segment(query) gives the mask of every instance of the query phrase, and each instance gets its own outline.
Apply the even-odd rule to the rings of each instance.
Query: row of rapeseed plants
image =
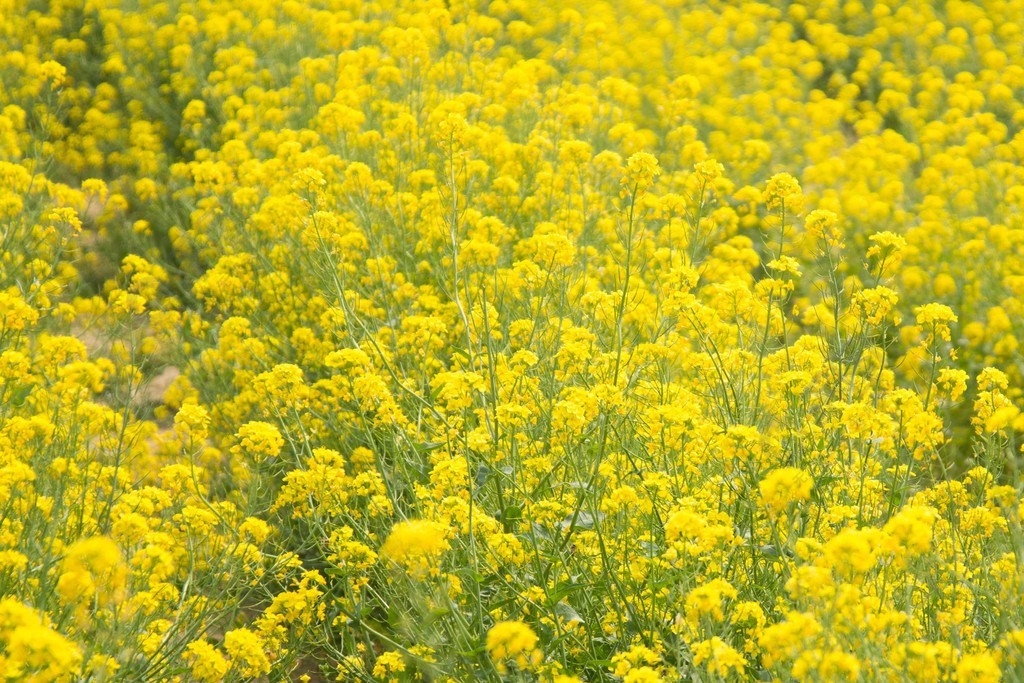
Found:
[[[497,0],[0,0],[0,682],[436,681],[443,682],[1024,681],[1024,414],[1024,0],[571,1]]]

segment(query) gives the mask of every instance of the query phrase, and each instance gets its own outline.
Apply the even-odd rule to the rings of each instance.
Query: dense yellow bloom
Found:
[[[884,530],[897,552],[912,557],[925,553],[930,549],[933,537],[933,530],[937,515],[936,509],[928,506],[910,506],[901,510],[891,518],[884,526]]]
[[[623,678],[624,683],[662,683],[664,680],[657,670],[651,667],[646,666],[642,666],[631,669]]]
[[[771,511],[778,512],[784,510],[791,504],[805,501],[809,499],[813,484],[811,477],[804,471],[798,468],[784,467],[771,471],[759,484],[759,490],[764,503]]]
[[[870,325],[880,325],[891,317],[894,324],[899,324],[901,318],[899,314],[892,315],[899,300],[899,295],[893,289],[883,286],[860,290],[854,295],[852,303],[854,313],[865,322]]]
[[[720,637],[716,636],[710,639],[696,643],[693,647],[693,661],[696,666],[703,666],[713,676],[727,677],[731,674],[742,674],[747,665],[746,659],[736,650],[723,641]]]
[[[20,295],[11,291],[0,291],[0,328],[5,332],[20,331],[33,324],[37,321],[39,316],[38,311],[26,303]]]
[[[958,319],[954,312],[947,306],[941,304],[931,303],[918,307],[915,311],[917,323],[923,327],[927,333],[926,344],[934,343],[935,339],[950,341],[950,325],[956,323]]]
[[[231,668],[244,677],[255,677],[267,674],[270,670],[270,661],[264,649],[264,645],[259,636],[247,628],[230,630],[224,636],[224,648],[229,658]]]
[[[612,658],[612,674],[624,678],[632,672],[643,671],[637,676],[641,677],[652,674],[656,674],[655,666],[661,662],[661,656],[655,651],[641,644],[636,644],[625,651],[617,654]]]
[[[192,660],[191,673],[196,680],[206,683],[215,683],[223,679],[230,667],[229,661],[209,643],[205,641],[194,641],[186,648],[189,656]]]
[[[203,407],[194,403],[187,403],[181,407],[175,417],[175,425],[186,430],[189,435],[197,441],[202,441],[206,436],[210,419],[208,411]]]
[[[78,671],[82,660],[82,654],[78,646],[46,625],[39,613],[13,598],[6,597],[0,600],[0,670],[8,680],[30,680],[48,683],[70,681]]]
[[[956,665],[955,680],[959,683],[997,683],[1002,680],[1002,673],[997,662],[993,656],[985,651],[980,653],[964,655]]]
[[[37,71],[37,77],[54,88],[59,87],[63,84],[66,78],[67,71],[64,66],[53,60],[48,60],[38,65]]]
[[[277,456],[284,444],[284,440],[279,431],[274,425],[261,421],[251,421],[240,427],[236,435],[240,443],[234,448],[239,452],[258,462],[268,458],[273,458]]]
[[[598,680],[983,681],[1018,678],[1024,662],[1020,457],[1024,420],[1024,37],[1022,0],[707,3],[696,0],[319,2],[37,2],[0,0],[0,634],[0,680],[311,680],[314,664],[344,680]]]
[[[105,537],[93,537],[79,540],[68,548],[61,565],[61,571],[57,586],[58,592],[65,601],[72,603],[97,600],[100,605],[110,605],[122,600],[127,574],[118,546],[112,539]]]
[[[783,209],[791,213],[799,212],[802,202],[802,192],[798,181],[788,173],[779,173],[770,177],[767,182],[763,194],[763,200],[770,209]]]
[[[407,668],[401,653],[392,651],[381,654],[377,659],[374,665],[373,672],[374,677],[378,680],[385,681],[396,681],[401,680],[400,675]]]
[[[823,241],[827,244],[842,247],[842,235],[839,224],[839,218],[834,212],[824,209],[817,209],[808,213],[804,220],[805,231],[814,239]]]
[[[504,672],[511,663],[521,670],[529,670],[538,666],[544,656],[538,645],[538,637],[531,627],[521,621],[504,621],[496,624],[487,631],[486,644],[487,650],[499,671]]]
[[[718,178],[723,176],[725,170],[722,164],[713,159],[706,159],[699,162],[694,165],[694,171],[701,180],[706,183],[712,182]]]
[[[837,572],[855,574],[861,574],[871,569],[876,561],[879,535],[879,531],[872,529],[857,529],[849,528],[843,530],[825,544],[824,549],[824,558]]]
[[[661,171],[658,161],[652,154],[645,152],[638,152],[627,159],[626,171],[622,178],[622,183],[626,190],[632,193],[641,193],[650,188]]]
[[[450,547],[447,537],[447,529],[439,523],[423,520],[412,520],[397,523],[391,530],[380,550],[380,556],[396,563],[410,573],[419,574],[429,571],[433,572],[437,570],[443,555]]]
[[[937,386],[953,401],[957,401],[966,393],[968,376],[963,370],[957,369],[943,368],[939,373],[937,382]]]
[[[723,579],[714,579],[703,585],[696,587],[687,594],[684,604],[685,616],[695,630],[703,620],[722,621],[725,617],[725,603],[736,598],[738,594],[736,588]]]

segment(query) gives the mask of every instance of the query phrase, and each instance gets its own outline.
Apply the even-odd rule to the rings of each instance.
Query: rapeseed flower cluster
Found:
[[[0,2],[0,533],[0,681],[437,681],[1024,681],[1024,354],[1024,1],[792,2],[354,0]]]

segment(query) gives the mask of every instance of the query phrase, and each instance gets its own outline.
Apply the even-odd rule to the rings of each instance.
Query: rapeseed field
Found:
[[[0,0],[0,681],[41,683],[302,681],[622,683],[767,681],[1024,682],[1024,351],[1024,0],[655,0]]]

